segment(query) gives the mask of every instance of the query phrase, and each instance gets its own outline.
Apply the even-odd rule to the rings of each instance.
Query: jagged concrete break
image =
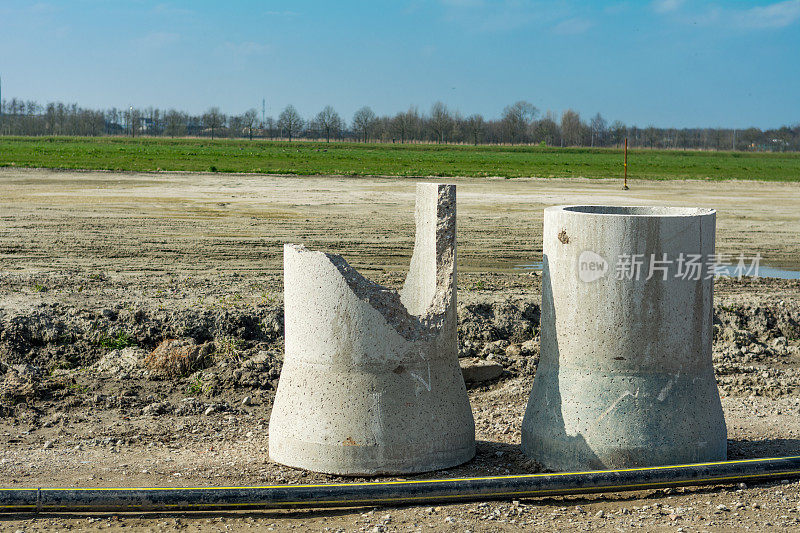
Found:
[[[522,427],[522,450],[549,469],[564,470],[629,467],[724,460],[726,456],[726,428],[712,365],[712,314],[713,278],[708,278],[706,268],[696,280],[693,272],[684,279],[690,258],[702,257],[701,265],[713,257],[715,245],[715,211],[706,209],[646,207],[570,206],[545,209],[543,248],[544,259],[541,320],[541,356]]]
[[[455,185],[417,184],[416,213],[416,240],[409,273],[400,293],[366,280],[340,256],[307,250],[299,245],[284,246],[285,359],[270,420],[269,437],[270,458],[277,462],[314,471],[345,475],[422,472],[454,466],[472,458],[476,452],[474,423],[457,355],[456,278],[456,202]]]

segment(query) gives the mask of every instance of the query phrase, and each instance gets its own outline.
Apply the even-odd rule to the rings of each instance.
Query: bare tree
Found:
[[[299,134],[303,127],[304,122],[295,107],[290,104],[286,106],[279,116],[277,125],[288,138],[290,142],[293,136]]]
[[[343,122],[338,113],[334,110],[332,106],[328,105],[316,115],[314,122],[319,131],[325,135],[327,142],[330,142],[331,135],[338,135],[343,127]]]
[[[239,115],[233,115],[228,118],[228,136],[234,138],[241,137],[245,129],[243,116]]]
[[[567,145],[579,145],[581,141],[582,131],[582,124],[579,113],[571,109],[562,112],[561,123],[562,141]]]
[[[408,137],[410,132],[410,126],[407,114],[402,112],[396,114],[390,121],[390,129],[392,133],[398,137],[401,143],[404,143]]]
[[[620,144],[627,137],[631,146],[665,149],[691,149],[773,151],[800,151],[800,124],[767,129],[693,128],[627,127],[617,120],[609,127],[601,114],[597,113],[585,124],[576,111],[568,110],[559,118],[550,111],[540,120],[531,119],[535,114],[526,102],[518,102],[506,108],[502,118],[485,120],[478,115],[463,117],[457,112],[451,113],[442,102],[437,102],[423,119],[414,107],[393,116],[377,116],[369,111],[353,123],[358,139],[408,142],[418,140],[445,142],[491,143],[533,141],[549,144],[607,146]],[[56,102],[41,105],[34,101],[13,98],[0,102],[2,109],[2,135],[120,135],[137,136],[141,134],[178,136],[210,134],[214,138],[227,135],[253,138],[259,115],[252,109],[241,115],[228,118],[214,107],[202,116],[190,115],[172,109],[168,111],[150,107],[142,111],[129,106],[102,111]],[[336,114],[329,106],[313,120],[313,127],[330,140],[342,126],[337,127]],[[302,134],[303,122],[290,105],[279,126],[290,139]],[[279,135],[275,119],[265,117],[262,127],[270,139]]]
[[[225,115],[221,113],[218,107],[212,107],[203,115],[202,120],[204,128],[210,129],[211,137],[212,141],[215,137],[215,131],[223,126],[225,122]]]
[[[141,112],[137,109],[129,106],[129,109],[126,113],[126,119],[129,126],[129,134],[134,138],[141,128]],[[73,115],[74,117],[74,111],[64,108],[64,115]],[[62,125],[62,131],[64,128],[64,123],[67,116],[64,116],[61,121]]]
[[[431,109],[430,122],[429,120],[430,126],[434,133],[437,143],[441,143],[445,142],[445,138],[448,138],[453,126],[453,118],[446,106],[442,102],[438,101],[433,104]]]
[[[590,120],[591,134],[591,146],[594,148],[596,141],[598,145],[602,146],[606,131],[607,131],[607,122],[599,112]]]
[[[272,116],[267,116],[262,126],[266,131],[267,136],[271,139],[273,139],[277,128],[276,121]]]
[[[519,101],[505,108],[503,112],[502,121],[510,142],[514,144],[518,142],[525,142],[528,137],[528,133],[533,121],[538,113],[538,109],[531,103],[524,101]]]
[[[253,130],[254,126],[258,119],[258,113],[256,109],[252,108],[245,112],[242,116],[242,125],[248,131],[249,140],[253,140]]]
[[[104,133],[111,134],[117,133],[115,130],[119,122],[119,112],[114,106],[105,113]],[[53,103],[47,105],[45,112],[47,117],[47,123],[49,124],[54,110]],[[50,129],[48,124],[47,129]]]
[[[474,114],[466,119],[466,126],[473,144],[476,145],[481,141],[485,132],[485,122],[483,117],[479,114]]]
[[[621,145],[627,135],[627,129],[624,123],[616,119],[612,124],[610,128],[610,132],[612,140],[615,145]]]
[[[363,135],[363,139],[366,144],[370,132],[374,126],[376,121],[376,116],[372,109],[368,106],[364,106],[355,112],[353,119],[353,130],[359,132]]]
[[[395,137],[399,137],[401,143],[417,138],[420,131],[420,119],[419,114],[416,108],[412,107],[406,111],[398,113],[389,121],[389,129]]]
[[[645,142],[647,146],[653,148],[657,142],[659,136],[658,131],[655,126],[651,124],[645,130]],[[714,144],[718,146],[718,143],[712,143]]]
[[[165,118],[166,127],[165,128],[165,133],[171,137],[181,136],[186,134],[186,127],[187,119],[186,115],[176,110],[172,109],[166,113]]]
[[[535,123],[533,137],[536,142],[543,142],[549,146],[553,146],[559,143],[561,136],[559,125],[557,122],[557,118],[554,112],[548,111],[544,117]]]
[[[152,107],[147,108],[143,114],[145,118],[145,130],[148,135],[159,136],[163,130],[163,122],[160,110]]]

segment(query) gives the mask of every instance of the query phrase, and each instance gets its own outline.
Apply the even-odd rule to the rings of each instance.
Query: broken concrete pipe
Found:
[[[456,186],[426,183],[416,185],[416,239],[409,272],[400,292],[386,288],[364,278],[340,256],[312,251],[297,245],[284,246],[285,357],[269,425],[269,453],[274,462],[328,474],[351,475],[397,474],[430,471],[454,466],[470,460],[475,454],[474,422],[457,354],[456,279]]]
[[[697,275],[697,261],[701,266],[714,257],[715,211],[708,209],[653,207],[565,206],[545,208],[543,248],[544,258],[541,321],[541,356],[522,426],[522,449],[525,454],[553,471],[636,467],[724,460],[726,456],[726,427],[712,365],[712,312],[713,276],[703,269]]]

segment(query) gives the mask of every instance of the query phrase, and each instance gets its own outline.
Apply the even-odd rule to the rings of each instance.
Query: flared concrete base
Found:
[[[324,473],[342,475],[368,475],[427,472],[455,466],[470,460],[475,456],[474,423],[459,369],[453,369],[451,364],[423,364],[425,369],[405,366],[397,371],[371,372],[355,371],[343,372],[321,365],[288,362],[281,377],[281,394],[270,421],[269,454],[274,461],[290,466]],[[430,369],[430,382],[421,383],[412,376],[427,377]],[[355,412],[360,416],[347,416]]]
[[[390,451],[380,446],[350,446],[330,445],[297,441],[283,438],[274,446],[270,443],[270,457],[277,462],[292,467],[335,475],[352,476],[367,476],[422,473],[454,467],[471,460],[475,455],[475,444],[459,449],[451,449],[421,453],[412,447],[404,449],[395,448]]]
[[[548,469],[558,471],[593,470],[717,461],[725,461],[727,453],[727,433],[713,375],[699,379],[697,375],[686,376],[642,375],[588,375],[577,369],[561,369],[559,373],[545,368],[538,370],[522,429],[522,451]],[[579,401],[588,397],[592,402]],[[561,398],[573,398],[565,402]]]

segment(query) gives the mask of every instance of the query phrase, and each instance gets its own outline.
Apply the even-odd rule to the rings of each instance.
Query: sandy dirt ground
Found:
[[[6,269],[99,269],[127,273],[207,273],[211,271],[234,271],[245,274],[280,270],[282,243],[299,241],[309,247],[339,253],[361,269],[405,269],[413,240],[414,180],[393,178],[287,177],[182,173],[134,174],[0,169],[3,194],[0,198],[0,253]],[[580,179],[481,179],[453,178],[444,181],[458,184],[459,264],[461,271],[481,272],[513,269],[515,265],[541,260],[542,209],[557,204],[660,205],[710,207],[718,210],[717,250],[723,253],[760,253],[770,265],[800,268],[800,192],[796,184],[725,181],[634,181],[629,191],[621,191],[619,181]]]
[[[5,487],[44,486],[218,486],[343,481],[339,478],[293,470],[270,462],[267,453],[269,412],[283,359],[281,249],[286,241],[338,253],[379,283],[399,287],[413,246],[413,179],[187,174],[90,173],[0,169],[0,485]],[[519,428],[538,359],[539,275],[516,267],[541,261],[542,208],[569,203],[702,206],[718,209],[717,248],[721,253],[761,253],[764,264],[800,270],[800,190],[796,185],[705,181],[633,182],[630,192],[607,180],[497,180],[452,178],[458,186],[460,356],[490,360],[503,368],[501,377],[469,387],[479,442],[477,458],[465,465],[418,478],[534,472],[539,468],[518,452]],[[800,528],[800,482],[779,480],[766,484],[656,490],[610,495],[375,509],[276,512],[132,514],[0,516],[0,528],[11,530],[144,530],[485,531],[526,529],[679,531],[788,530]],[[800,280],[724,280],[717,283],[714,362],[728,426],[730,459],[800,454]],[[165,338],[181,339],[187,349],[211,353],[193,373],[176,378],[161,378],[144,365],[144,357]]]

